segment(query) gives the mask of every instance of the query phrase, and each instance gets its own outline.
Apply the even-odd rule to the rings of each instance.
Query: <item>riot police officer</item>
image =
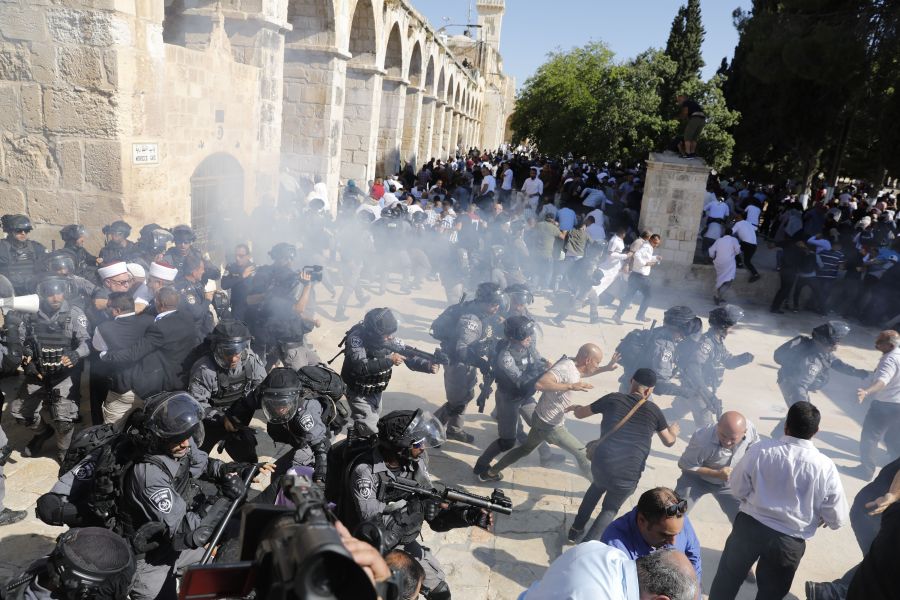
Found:
[[[122,511],[125,518],[125,537],[146,540],[145,551],[138,559],[130,597],[134,600],[151,600],[157,598],[175,598],[174,583],[175,569],[199,560],[215,529],[224,518],[233,499],[239,498],[246,490],[239,472],[247,466],[239,463],[226,465],[198,448],[204,442],[203,409],[187,392],[162,393],[148,401],[146,428],[150,446],[124,477],[122,495]],[[201,477],[218,483],[221,495],[212,499],[204,498],[196,479]]]
[[[535,404],[534,397],[536,381],[549,367],[547,361],[540,356],[535,343],[536,331],[534,319],[523,315],[514,315],[504,322],[505,339],[497,344],[491,361],[497,387],[495,396],[498,428],[498,438],[487,447],[475,463],[474,472],[483,481],[501,479],[485,475],[487,470],[496,456],[513,448],[517,441],[523,444],[528,437],[522,426],[523,418],[530,426]],[[546,466],[565,459],[557,454],[555,461],[548,445],[544,443],[539,446],[541,465]]]
[[[9,333],[24,350],[25,377],[12,404],[11,412],[18,422],[26,424],[36,434],[22,452],[23,456],[32,456],[38,452],[45,441],[55,434],[59,459],[62,460],[70,444],[78,411],[78,405],[68,397],[72,384],[72,373],[75,366],[89,354],[87,320],[83,311],[67,302],[70,285],[64,278],[49,276],[38,283],[37,292],[40,297],[40,310],[34,315],[12,316],[20,319],[17,330]]]
[[[683,392],[677,395],[666,415],[667,422],[676,422],[689,411],[693,414],[694,423],[698,429],[718,421],[722,413],[722,405],[716,394],[723,380],[725,370],[738,368],[752,362],[754,356],[748,352],[733,356],[724,345],[725,339],[744,316],[743,310],[734,305],[727,304],[711,310],[708,317],[709,329],[695,341],[688,339],[680,343],[676,359]]]
[[[176,267],[179,271],[186,272],[183,268],[183,264],[187,256],[194,256],[202,261],[202,254],[192,245],[196,240],[196,236],[192,228],[185,224],[181,224],[174,227],[171,231],[175,245],[166,251],[163,258],[166,262]]]
[[[170,243],[173,243],[174,237],[171,232],[155,223],[151,223],[141,228],[138,241],[136,245],[140,258],[146,268],[153,262],[165,262],[164,255],[168,248]]]
[[[407,367],[414,371],[436,373],[440,366],[420,358],[412,357],[407,359],[387,347],[398,328],[398,322],[392,311],[387,308],[376,308],[367,312],[362,321],[349,330],[344,341],[344,360],[340,375],[347,385],[348,390],[347,394],[353,420],[358,424],[362,423],[370,430],[374,432],[381,412],[382,394],[390,381],[393,367],[405,363]]]
[[[870,375],[868,371],[851,366],[835,356],[834,352],[841,340],[849,334],[850,328],[844,321],[831,320],[812,329],[812,337],[801,335],[794,337],[775,350],[774,359],[780,366],[777,376],[777,381],[785,402],[788,407],[799,401],[809,401],[809,392],[821,389],[828,381],[831,368],[848,376],[864,378]],[[784,419],[773,429],[773,437],[780,436],[783,429]]]
[[[193,254],[183,257],[179,274],[174,283],[173,288],[180,294],[179,310],[183,310],[192,316],[197,327],[199,337],[198,343],[213,331],[214,321],[210,307],[210,302],[206,299],[203,278],[206,270],[206,266],[202,258]]]
[[[534,303],[534,296],[526,284],[521,283],[518,283],[507,286],[503,291],[509,301],[507,309],[504,316],[506,318],[517,315],[525,316],[533,319],[533,315],[530,312],[529,306]]]
[[[229,412],[229,418],[247,424],[255,411],[261,408],[267,421],[267,432],[276,443],[289,445],[289,449],[276,460],[273,478],[282,475],[291,467],[300,466],[313,467],[312,481],[324,485],[327,471],[327,457],[330,446],[330,432],[323,418],[323,405],[317,398],[304,392],[301,378],[295,370],[278,366],[270,372],[255,393],[247,396]]]
[[[620,392],[627,393],[630,388],[630,374],[641,368],[651,368],[657,375],[657,381],[654,390],[655,394],[676,395],[681,392],[681,387],[675,379],[676,364],[675,360],[678,344],[688,337],[697,335],[702,328],[702,322],[692,309],[686,306],[674,306],[665,311],[663,326],[647,330],[634,330],[625,337],[615,350],[622,356],[620,362],[628,375],[623,374],[620,378]]]
[[[187,390],[203,407],[205,412],[204,423],[206,438],[200,449],[208,453],[218,441],[225,440],[225,449],[233,459],[248,462],[256,462],[256,440],[249,427],[249,419],[243,424],[233,422],[227,415],[230,408],[255,390],[266,377],[265,365],[250,347],[250,331],[244,323],[234,320],[222,320],[209,335],[209,352],[195,362],[191,368]]]
[[[106,238],[106,243],[99,253],[99,260],[101,265],[112,263],[118,261],[126,261],[132,258],[135,253],[134,243],[128,240],[132,229],[128,223],[121,220],[118,220],[103,227],[102,231]]]
[[[27,238],[33,228],[31,221],[26,215],[2,215],[2,227],[6,235],[5,239],[0,240],[0,273],[8,278],[13,285],[16,295],[23,295],[33,293],[36,277],[39,271],[39,266],[46,252],[46,248],[41,244]]]
[[[340,265],[340,273],[342,289],[337,301],[335,320],[342,321],[348,318],[345,311],[351,294],[355,295],[359,306],[365,306],[370,298],[363,288],[361,277],[367,261],[371,260],[375,255],[374,239],[369,225],[374,215],[367,211],[361,211],[345,219],[338,231],[337,245],[341,260]]]
[[[71,285],[72,296],[68,300],[75,306],[83,310],[92,297],[97,287],[94,283],[77,274],[76,255],[68,249],[62,249],[51,252],[45,256],[44,269],[47,273],[66,279]]]
[[[130,545],[125,539],[106,529],[94,527],[67,530],[58,537],[55,548],[49,555],[32,563],[23,574],[9,580],[5,585],[5,593],[0,594],[6,600],[81,600],[87,598],[94,600],[119,600],[126,597],[135,571],[135,559]]]
[[[87,232],[85,226],[76,224],[72,224],[64,226],[60,231],[60,236],[64,243],[64,249],[68,250],[73,253],[75,260],[75,269],[74,274],[89,280],[95,280],[96,276],[97,262],[97,258],[88,252],[84,247]]]
[[[444,371],[444,381],[447,400],[434,415],[447,427],[447,438],[470,443],[474,442],[474,436],[464,431],[462,425],[462,415],[466,407],[475,397],[476,369],[481,368],[483,373],[490,371],[490,364],[486,357],[488,349],[495,337],[494,328],[499,325],[498,313],[505,299],[497,284],[486,282],[478,286],[474,301],[460,305],[459,315],[446,331],[437,331],[441,316],[433,326],[433,333],[439,340],[444,351],[449,357],[451,362]]]
[[[391,489],[388,482],[403,479],[412,480],[422,487],[433,488],[425,460],[426,449],[440,446],[446,440],[442,425],[428,412],[418,409],[394,411],[379,419],[377,445],[361,458],[350,470],[347,494],[351,496],[353,506],[346,516],[348,528],[352,531],[362,522],[371,521],[378,525],[383,533],[383,551],[400,548],[415,558],[425,570],[425,579],[421,593],[429,600],[450,600],[451,594],[442,567],[430,550],[418,542],[423,522],[428,522],[433,531],[445,531],[453,528],[475,526],[489,529],[492,522],[491,516],[480,509],[462,506],[441,507],[433,502],[423,501],[409,493]]]

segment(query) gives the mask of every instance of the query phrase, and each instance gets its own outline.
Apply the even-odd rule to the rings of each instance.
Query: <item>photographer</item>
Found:
[[[449,506],[422,499],[415,495],[392,488],[391,483],[401,479],[414,481],[419,486],[430,489],[432,485],[424,460],[427,448],[440,446],[446,440],[443,428],[433,416],[420,410],[401,410],[392,412],[379,419],[377,444],[351,465],[344,498],[338,502],[338,508],[350,529],[355,530],[362,522],[373,522],[382,531],[382,546],[385,551],[400,548],[415,558],[426,572],[422,593],[429,600],[449,600],[451,593],[440,564],[430,550],[418,542],[423,522],[428,522],[434,532],[475,525],[489,530],[493,522],[492,515],[485,510],[468,506]]]

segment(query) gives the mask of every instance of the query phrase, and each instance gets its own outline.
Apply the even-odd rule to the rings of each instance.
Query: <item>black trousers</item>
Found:
[[[805,551],[805,540],[778,532],[740,511],[735,519],[732,531],[727,540],[709,594],[709,600],[734,600],[751,566],[758,559],[756,574],[758,591],[755,600],[780,600],[788,594],[797,569]]]
[[[783,267],[780,273],[780,286],[772,302],[771,310],[779,310],[782,306],[784,302],[789,296],[797,274],[796,270],[785,268]]]
[[[740,241],[740,246],[743,259],[743,263],[748,270],[755,276],[759,274],[752,262],[752,259],[757,249],[757,244],[751,244]]]
[[[649,305],[651,295],[650,290],[649,276],[634,272],[629,275],[627,291],[624,296],[620,299],[620,305],[616,312],[616,316],[621,317],[630,306],[635,294],[639,291],[643,297],[636,316],[639,320],[643,318]]]

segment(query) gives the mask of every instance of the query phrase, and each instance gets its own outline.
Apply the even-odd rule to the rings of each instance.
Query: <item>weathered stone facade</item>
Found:
[[[302,182],[325,181],[334,201],[342,184],[353,178],[361,185],[410,161],[416,164],[472,146],[491,147],[501,144],[513,86],[499,59],[499,27],[504,0],[479,0],[479,19],[492,24],[479,46],[486,49],[480,61],[463,60],[406,0],[3,0],[0,4],[0,212],[27,212],[37,224],[37,238],[54,239],[59,225],[84,223],[95,237],[104,223],[123,217],[135,224],[190,222],[202,232],[221,225],[220,216],[239,208],[248,213],[264,196],[278,194],[280,176],[287,174]]]

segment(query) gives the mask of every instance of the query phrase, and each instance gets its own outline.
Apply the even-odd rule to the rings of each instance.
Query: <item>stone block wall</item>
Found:
[[[651,153],[648,162],[639,227],[642,231],[649,230],[662,236],[662,244],[657,251],[665,264],[692,265],[702,212],[705,192],[709,169],[702,161],[682,159],[673,154]]]

